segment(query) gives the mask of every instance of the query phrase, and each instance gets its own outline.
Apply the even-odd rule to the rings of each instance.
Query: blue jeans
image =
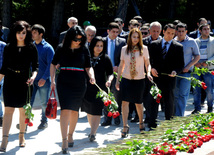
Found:
[[[2,105],[2,101],[0,99],[0,117],[3,117],[3,112]],[[3,78],[1,82],[0,80],[1,89],[0,87],[0,96],[1,96],[3,88],[3,83],[4,79]]]
[[[208,107],[212,107],[213,105],[213,82],[214,76],[212,74],[208,73],[204,74],[204,75],[202,74],[201,76],[195,75],[194,76],[194,77],[200,80],[205,82],[206,83],[207,89],[205,90],[207,97],[207,101]],[[194,90],[193,94],[194,96],[194,102],[195,110],[201,111],[199,110],[201,110],[200,102],[201,104],[201,87],[196,87]]]
[[[184,114],[187,102],[189,95],[190,89],[190,85],[191,81],[184,78],[181,78],[177,77],[176,82],[176,86],[174,91],[175,99],[174,104],[175,102],[175,116],[184,116]],[[185,73],[183,74],[179,74],[179,76],[188,77],[192,76],[189,74],[191,73]]]
[[[40,102],[42,106],[42,117],[41,122],[42,122],[46,123],[47,121],[47,117],[45,116],[45,112],[49,96],[50,86],[51,85],[50,78],[48,78],[45,83],[44,86],[40,87],[38,85],[38,81],[34,81],[33,88],[33,90],[31,100],[31,105],[32,107],[35,99],[36,93],[38,90],[39,94]]]

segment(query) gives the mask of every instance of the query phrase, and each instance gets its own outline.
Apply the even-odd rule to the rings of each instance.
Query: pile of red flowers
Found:
[[[156,153],[151,155],[176,155],[177,151],[175,148],[174,149],[172,144],[167,144],[169,143],[165,142],[161,145],[160,146],[156,146],[153,150],[154,153]]]

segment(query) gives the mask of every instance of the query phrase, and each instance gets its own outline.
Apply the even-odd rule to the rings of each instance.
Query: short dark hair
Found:
[[[108,28],[108,30],[110,30],[114,28],[120,29],[119,28],[119,27],[118,23],[114,22],[110,22],[112,23],[109,23]]]
[[[179,20],[175,20],[174,19],[173,24],[176,25],[179,23],[181,23],[181,21]]]
[[[44,37],[45,32],[45,28],[41,25],[39,24],[34,24],[31,28],[33,32],[33,30],[37,30],[40,35],[42,33]]]
[[[178,28],[185,28],[186,31],[187,29],[187,25],[184,23],[178,23],[176,27],[176,30],[178,30]]]
[[[139,26],[139,22],[135,19],[131,19],[129,22],[128,26],[129,24],[129,26],[132,25],[137,26],[135,25]]]
[[[210,25],[206,23],[205,24],[201,24],[199,27],[199,31],[200,29],[202,32],[203,27],[208,26],[210,27]]]
[[[120,18],[116,18],[115,17],[114,22],[119,23],[117,22],[121,22],[122,25],[124,23],[122,19]]]
[[[20,32],[24,30],[25,27],[26,29],[26,36],[25,41],[24,41],[27,46],[28,44],[32,43],[32,36],[31,29],[29,23],[25,22],[27,21],[23,21],[19,20],[21,21],[16,21],[11,28],[9,37],[8,41],[9,39],[9,43],[16,45],[17,45],[17,41],[16,34],[18,32]]]
[[[168,28],[175,29],[175,25],[171,23],[169,23],[165,25],[163,29],[165,32]]]
[[[63,48],[67,49],[70,48],[71,44],[71,42],[75,39],[77,35],[81,35],[82,36],[80,45],[81,47],[85,45],[86,41],[86,35],[84,31],[80,26],[76,25],[72,27],[67,31],[67,32],[65,36],[63,44]]]

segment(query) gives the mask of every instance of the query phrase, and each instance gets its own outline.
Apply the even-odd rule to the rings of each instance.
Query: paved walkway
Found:
[[[26,139],[26,148],[21,148],[17,145],[19,145],[18,135],[19,131],[16,127],[16,124],[19,123],[19,117],[18,110],[15,111],[9,137],[9,141],[5,155],[57,155],[61,154],[61,136],[59,120],[60,110],[58,107],[58,114],[56,120],[49,120],[48,124],[48,128],[41,130],[36,129],[40,123],[41,113],[41,109],[39,105],[39,99],[37,95],[35,106],[34,104],[33,113],[35,114],[35,118],[33,122],[34,123],[33,127],[28,127],[28,129],[25,137]],[[99,154],[91,149],[102,147],[105,147],[107,144],[112,143],[118,140],[121,140],[121,133],[122,125],[118,126],[113,125],[106,127],[99,127],[96,135],[97,139],[95,142],[90,142],[88,139],[88,135],[90,132],[90,128],[87,120],[86,113],[80,112],[79,118],[74,135],[74,147],[69,149],[69,153],[73,155],[86,154]],[[213,150],[214,152],[214,139],[210,142],[205,144],[200,148],[196,149],[194,155],[205,155],[209,153],[212,153],[208,155],[214,155]],[[139,125],[135,123],[129,123],[130,127],[130,133],[132,134],[139,133]],[[185,115],[189,115],[193,109],[192,100],[191,95],[188,101],[187,110]],[[159,112],[159,118],[157,119],[163,120],[164,116],[163,112]],[[206,104],[203,108],[202,112],[205,113],[207,109]],[[2,128],[0,128],[0,137],[2,137]],[[183,155],[187,153],[178,153]],[[103,121],[103,117],[101,121]]]

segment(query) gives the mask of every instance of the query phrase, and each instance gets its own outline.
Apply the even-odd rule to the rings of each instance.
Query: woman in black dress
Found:
[[[103,51],[104,41],[103,43],[102,37],[98,36],[92,40],[90,47],[91,56],[91,60],[95,75],[96,81],[96,82],[103,91],[104,89],[107,93],[107,88],[105,87],[110,87],[111,83],[113,79],[113,69],[111,61],[109,58]],[[91,84],[88,82],[87,86],[87,90],[85,95],[84,100],[82,107],[82,110],[86,112],[87,114],[88,121],[91,127],[91,131],[89,135],[89,139],[90,141],[94,141],[96,132],[99,126],[100,120],[102,113],[103,105],[104,105],[102,100],[100,99],[102,98],[96,98],[97,93],[99,90],[96,86]]]
[[[3,56],[3,62],[2,67],[0,71],[0,82],[4,76],[3,96],[5,108],[5,111],[3,119],[3,137],[1,146],[0,151],[5,152],[8,140],[8,136],[12,121],[12,119],[15,108],[19,108],[20,116],[20,130],[19,139],[20,147],[25,147],[25,140],[24,135],[26,126],[25,121],[26,116],[25,115],[25,111],[23,107],[26,103],[27,98],[28,84],[32,84],[37,74],[38,64],[38,55],[37,50],[33,43],[32,43],[30,26],[27,22],[23,21],[18,21],[14,23],[14,24],[11,30],[10,39],[9,44],[5,45]],[[29,77],[30,68],[32,72],[32,76]]]
[[[86,76],[87,78],[86,71],[88,75],[91,83],[95,83],[93,67],[91,67],[90,56],[89,50],[85,47],[86,37],[83,29],[79,26],[74,26],[68,30],[64,39],[62,46],[59,46],[55,54],[50,68],[51,80],[51,89],[55,89],[55,75],[56,67],[60,65],[60,72],[57,79],[57,91],[59,99],[61,109],[60,122],[62,138],[62,150],[63,154],[68,153],[68,147],[73,147],[74,142],[73,141],[73,134],[78,118],[78,114],[80,106],[81,108],[82,103],[86,90],[86,83],[87,85]],[[67,130],[69,124],[69,132]]]

